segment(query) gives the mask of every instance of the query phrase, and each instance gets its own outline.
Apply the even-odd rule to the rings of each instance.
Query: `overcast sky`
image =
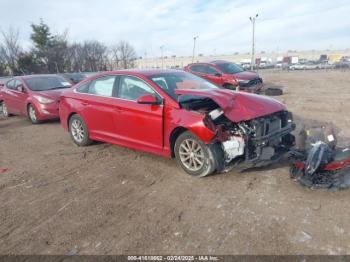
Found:
[[[21,37],[26,46],[30,46],[30,23],[38,23],[41,17],[51,27],[53,34],[69,29],[69,37],[71,41],[97,40],[112,44],[122,39],[130,42],[135,48],[139,56],[144,56],[146,51],[148,57],[160,55],[160,46],[164,45],[165,55],[188,55],[192,54],[193,36],[198,35],[198,52],[206,54],[231,54],[235,52],[249,52],[251,47],[251,39],[252,27],[248,17],[259,13],[256,25],[256,47],[258,51],[284,51],[290,49],[302,50],[321,49],[342,49],[350,47],[350,0],[300,0],[296,1],[282,0],[236,0],[228,1],[224,0],[210,1],[198,0],[194,1],[186,0],[95,0],[0,0],[0,29],[5,30],[11,25],[20,29]]]

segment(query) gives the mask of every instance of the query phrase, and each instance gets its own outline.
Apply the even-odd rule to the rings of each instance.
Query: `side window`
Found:
[[[17,90],[18,88],[18,86],[23,85],[22,81],[17,79],[15,81],[14,89]]]
[[[205,66],[201,65],[194,65],[190,67],[193,72],[196,72],[204,74],[206,73]]]
[[[156,92],[147,84],[143,81],[135,77],[129,76],[122,76],[120,80],[118,95],[119,98],[123,99],[136,101],[139,97],[145,95],[149,94],[152,95],[156,95]]]
[[[113,92],[114,84],[116,77],[114,76],[105,76],[107,77],[103,77],[96,79],[90,83],[89,87],[89,91],[88,93],[96,95],[112,97],[113,96]]]
[[[76,90],[77,92],[82,93],[88,93],[89,91],[89,83],[91,82],[87,82],[85,83],[80,85]]]
[[[6,84],[7,88],[12,89],[12,90],[15,89],[15,79],[11,80]]]
[[[219,73],[220,72],[215,69],[215,68],[208,66],[206,68],[206,73],[210,75],[214,75]]]

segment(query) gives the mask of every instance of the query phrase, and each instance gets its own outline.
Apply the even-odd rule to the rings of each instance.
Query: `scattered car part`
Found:
[[[283,90],[279,88],[267,88],[265,91],[265,95],[272,96],[278,96],[283,95]]]
[[[332,133],[330,128],[322,127],[323,135],[319,132],[315,131],[316,135],[310,135],[310,130],[304,132],[303,129],[299,134],[302,138],[299,140],[306,140],[299,144],[300,148],[296,147],[296,151],[291,154],[292,162],[292,166],[290,170],[291,178],[294,179],[304,186],[316,188],[326,188],[341,189],[350,187],[350,148],[337,148],[335,135]],[[312,142],[319,138],[322,139],[315,142]]]

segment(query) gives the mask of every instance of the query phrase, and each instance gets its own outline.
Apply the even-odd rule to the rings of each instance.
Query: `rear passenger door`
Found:
[[[88,128],[90,135],[93,139],[99,139],[111,142],[116,139],[116,131],[115,114],[117,113],[116,104],[116,98],[113,97],[115,92],[115,85],[118,78],[117,76],[104,76],[94,80],[89,83],[78,88],[77,92],[81,93],[79,96],[79,101],[81,110],[79,110]]]
[[[16,79],[15,81],[15,85],[13,90],[13,94],[14,94],[12,98],[13,98],[14,107],[18,110],[18,113],[22,114],[26,114],[27,112],[27,107],[26,103],[28,96],[27,90],[23,83],[20,79]],[[19,91],[18,89],[21,85],[22,87],[23,92]]]

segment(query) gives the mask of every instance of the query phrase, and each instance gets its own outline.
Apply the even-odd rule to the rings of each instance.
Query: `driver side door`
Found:
[[[14,106],[18,111],[19,114],[24,114],[24,116],[27,112],[26,103],[28,96],[27,90],[23,83],[20,79],[16,79],[15,82],[15,86],[13,92],[13,100]],[[22,87],[21,91],[20,92],[19,88]]]
[[[161,101],[162,99],[160,95],[148,84],[143,80],[134,76],[122,75],[124,76],[120,76],[117,94],[116,97],[118,101],[118,109],[115,115],[116,130],[121,144],[138,149],[150,152],[159,153],[163,147],[163,105],[161,104],[154,105],[148,104],[141,104],[137,102],[138,98],[144,95],[151,95],[156,97]]]
[[[19,112],[15,105],[16,105],[16,101],[15,96],[16,96],[15,87],[16,79],[12,79],[6,84],[3,90],[3,98],[7,107],[8,112],[14,114],[18,114]]]

